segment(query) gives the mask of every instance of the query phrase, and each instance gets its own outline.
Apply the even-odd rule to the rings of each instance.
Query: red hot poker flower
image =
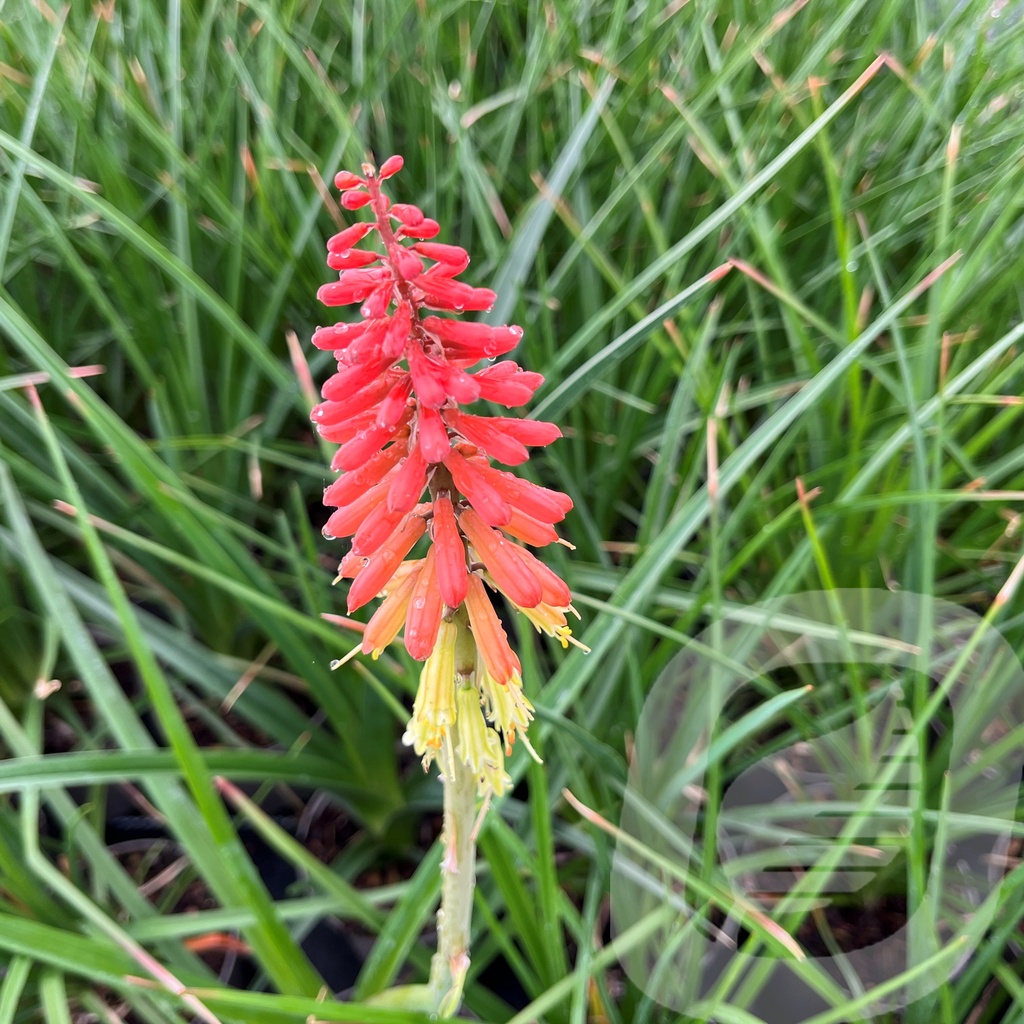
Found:
[[[360,320],[317,328],[312,343],[333,352],[339,364],[311,417],[323,437],[340,445],[331,466],[343,474],[325,490],[324,503],[335,509],[324,530],[326,536],[354,538],[337,577],[351,579],[347,606],[352,612],[381,593],[388,595],[368,622],[360,649],[376,657],[404,629],[406,650],[425,665],[407,739],[428,763],[443,746],[448,757],[461,756],[479,775],[481,787],[501,792],[505,783],[500,743],[490,727],[501,731],[507,747],[517,730],[523,734],[532,709],[521,691],[520,668],[483,583],[500,592],[538,628],[566,644],[574,642],[564,614],[572,609],[566,584],[517,542],[539,547],[559,539],[554,527],[573,506],[567,495],[526,482],[490,463],[516,466],[528,460],[530,447],[546,445],[562,435],[555,424],[462,412],[459,406],[484,398],[510,408],[526,404],[544,378],[505,360],[474,371],[476,364],[508,354],[524,334],[518,326],[494,326],[457,319],[465,311],[490,310],[496,294],[457,280],[469,265],[469,254],[458,246],[432,241],[441,228],[412,204],[391,204],[380,184],[401,170],[403,158],[394,156],[380,167],[336,175],[345,210],[367,210],[374,219],[355,223],[328,240],[328,266],[339,271],[338,280],[322,286],[317,295],[326,306],[359,305]],[[425,533],[430,544],[425,558],[407,559]],[[463,708],[461,732],[451,740],[458,708]],[[466,720],[467,707],[483,708],[473,721]]]

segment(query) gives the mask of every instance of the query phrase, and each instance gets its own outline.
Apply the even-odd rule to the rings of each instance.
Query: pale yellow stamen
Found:
[[[439,752],[452,725],[456,719],[455,686],[455,643],[458,629],[454,622],[441,622],[435,647],[424,663],[411,719],[403,741],[423,757],[425,769]]]

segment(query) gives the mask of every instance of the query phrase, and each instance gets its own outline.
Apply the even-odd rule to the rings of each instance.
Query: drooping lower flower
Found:
[[[506,359],[474,370],[479,363],[509,354],[523,336],[522,328],[460,321],[461,312],[490,309],[495,293],[457,280],[470,263],[464,248],[434,241],[441,228],[412,204],[391,204],[380,185],[402,168],[402,157],[391,157],[376,171],[367,163],[360,174],[341,172],[335,179],[345,210],[366,209],[374,219],[355,223],[328,240],[328,265],[339,272],[339,279],[320,288],[319,299],[329,307],[359,303],[360,320],[317,328],[312,343],[335,354],[339,368],[327,381],[311,418],[324,438],[340,445],[331,466],[342,475],[325,490],[324,503],[334,509],[324,529],[326,537],[352,537],[350,549],[339,565],[338,579],[349,579],[348,610],[354,611],[382,593],[386,598],[370,618],[358,649],[376,658],[403,630],[406,650],[424,665],[406,740],[428,764],[437,757],[443,767],[452,757],[473,768],[482,791],[501,793],[507,784],[503,756],[532,719],[532,707],[522,692],[521,668],[491,597],[500,593],[538,629],[567,645],[574,640],[565,615],[574,611],[566,584],[527,549],[560,541],[555,528],[573,506],[568,495],[526,481],[491,464],[516,466],[528,460],[530,447],[545,446],[562,435],[555,424],[465,411],[460,407],[482,398],[512,409],[527,402],[544,379]],[[410,557],[426,542],[423,556]]]

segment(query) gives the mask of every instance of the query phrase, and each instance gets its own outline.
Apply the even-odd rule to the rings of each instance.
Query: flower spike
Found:
[[[428,765],[435,757],[456,758],[476,776],[481,793],[500,795],[509,785],[503,762],[517,733],[523,736],[534,710],[522,692],[520,661],[510,644],[489,591],[499,592],[538,629],[566,645],[574,642],[565,617],[572,608],[566,583],[525,548],[561,542],[555,528],[573,506],[567,495],[530,483],[491,465],[517,466],[529,460],[529,448],[547,445],[562,435],[556,424],[462,411],[461,407],[482,398],[510,409],[527,403],[544,379],[508,360],[476,367],[512,352],[524,335],[516,325],[495,326],[459,319],[464,312],[490,310],[496,293],[458,280],[471,262],[465,248],[434,240],[441,228],[413,204],[391,202],[380,187],[403,169],[403,157],[391,156],[376,170],[371,164],[335,176],[344,210],[369,212],[372,219],[357,221],[329,238],[327,263],[339,276],[319,289],[318,298],[327,307],[357,306],[359,319],[317,328],[312,344],[335,354],[339,368],[326,382],[311,418],[323,438],[339,445],[331,468],[342,473],[324,492],[324,504],[334,510],[323,531],[327,537],[352,537],[352,548],[339,565],[338,580],[349,579],[348,608],[352,612],[383,593],[385,599],[368,621],[359,650],[376,658],[402,633],[408,654],[425,664],[406,739]],[[411,557],[424,540],[428,545],[423,556]]]

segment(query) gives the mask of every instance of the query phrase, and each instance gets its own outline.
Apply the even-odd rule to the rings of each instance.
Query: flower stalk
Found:
[[[562,435],[554,423],[466,413],[461,407],[482,399],[511,408],[525,404],[544,379],[505,358],[522,338],[522,328],[463,321],[463,312],[490,309],[496,294],[458,281],[470,262],[465,249],[432,241],[441,228],[413,205],[390,202],[381,184],[402,169],[402,157],[390,157],[378,169],[364,163],[361,175],[345,171],[335,177],[345,210],[366,209],[374,219],[354,223],[328,240],[328,265],[339,272],[338,280],[322,286],[317,295],[326,306],[358,304],[361,320],[317,328],[312,344],[333,352],[339,368],[325,383],[311,418],[324,438],[339,445],[331,467],[342,475],[324,490],[324,504],[334,509],[324,529],[325,536],[352,538],[334,581],[349,580],[347,607],[351,613],[381,595],[384,599],[367,622],[360,644],[333,667],[360,652],[376,657],[401,635],[408,654],[423,665],[405,741],[420,756],[425,770],[438,761],[444,793],[444,872],[437,947],[427,988],[432,1011],[443,1017],[457,1013],[469,964],[471,911],[475,874],[475,802],[504,794],[511,784],[504,765],[517,735],[524,737],[534,711],[523,690],[520,660],[511,646],[493,600],[500,595],[537,628],[563,644],[576,643],[565,614],[575,614],[567,584],[527,549],[562,541],[555,528],[574,504],[567,495],[526,481],[491,464],[515,466],[527,461],[530,447],[547,445]]]
[[[473,834],[476,812],[478,777],[472,767],[458,758],[453,758],[450,767],[451,774],[443,775],[444,806],[442,880],[441,900],[437,916],[438,946],[432,959],[429,984],[431,1004],[440,1018],[453,1017],[461,1004],[463,987],[470,962],[469,956],[472,908],[475,883],[475,843]],[[458,735],[457,723],[452,731]]]

